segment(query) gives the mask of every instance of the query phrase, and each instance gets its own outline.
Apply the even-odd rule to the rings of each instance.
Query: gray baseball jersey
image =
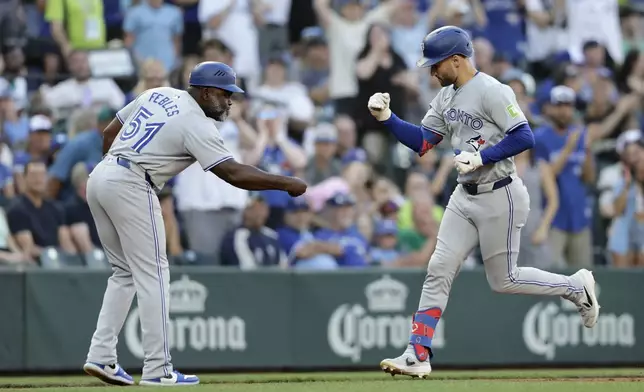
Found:
[[[124,124],[109,151],[111,155],[121,156],[137,164],[147,171],[156,187],[162,188],[163,184],[196,161],[207,171],[218,164],[233,157],[231,153],[227,150],[213,120],[207,117],[192,97],[185,91],[167,87],[163,87],[146,91],[117,113],[117,117]]]
[[[449,140],[454,150],[477,152],[499,143],[505,135],[527,121],[516,100],[514,93],[510,87],[501,83],[494,78],[480,71],[476,76],[464,85],[457,89],[452,86],[443,87],[431,103],[429,109],[422,122],[423,126]],[[496,163],[485,166],[465,175],[460,175],[458,179],[459,183],[490,183],[513,174],[516,170],[513,158],[509,158]]]
[[[173,369],[170,352],[169,329],[169,272],[164,224],[159,200],[142,174],[141,169],[146,170],[157,191],[170,179],[197,160],[205,171],[232,157],[225,147],[213,120],[209,119],[195,101],[187,92],[171,88],[159,88],[146,91],[116,114],[123,125],[106,156],[91,173],[87,186],[87,201],[93,216],[101,242],[115,273],[110,277],[88,355],[87,361],[102,364],[112,364],[117,362],[116,344],[119,333],[128,315],[133,298],[136,292],[144,355],[143,378],[150,379],[169,375]],[[127,158],[131,164],[122,166],[117,157]]]
[[[495,189],[488,187],[481,193],[471,194],[462,186],[458,186],[451,196],[438,231],[436,247],[427,266],[428,270],[419,301],[419,310],[439,309],[441,314],[445,311],[452,283],[464,261],[476,247],[480,247],[489,284],[494,291],[508,293],[559,296],[578,302],[583,290],[582,282],[577,279],[532,268],[517,267],[521,228],[525,225],[529,210],[529,195],[521,179],[516,176],[514,161],[511,157],[497,163],[484,166],[469,174],[459,176],[459,183],[489,184],[509,176],[513,178],[509,184]],[[471,152],[476,152],[498,143],[510,132],[526,122],[510,87],[481,72],[457,90],[452,86],[443,88],[433,101],[422,123],[425,128],[450,140],[453,149]]]

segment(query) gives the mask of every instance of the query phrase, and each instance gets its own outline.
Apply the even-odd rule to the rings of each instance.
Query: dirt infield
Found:
[[[499,370],[447,371],[435,370],[428,378],[421,380],[399,375],[392,377],[378,371],[368,372],[267,373],[225,374],[199,374],[202,384],[190,390],[209,392],[326,392],[340,390],[347,392],[399,391],[412,392],[427,392],[429,388],[446,392],[506,392],[527,391],[570,392],[643,392],[644,388],[636,383],[644,382],[644,369],[540,369],[538,370]],[[42,392],[115,392],[114,387],[109,387],[88,376],[40,376],[0,377],[0,392],[11,391],[22,392],[32,389]],[[158,389],[147,389],[152,392]]]
[[[554,377],[546,378],[547,377],[539,378],[493,378],[487,377],[475,378],[469,379],[472,381],[484,381],[507,382],[532,382],[530,383],[539,382],[577,382],[590,383],[613,382],[644,382],[644,377],[634,377],[624,376],[622,377],[572,377],[558,378]],[[431,381],[431,377],[427,379]]]

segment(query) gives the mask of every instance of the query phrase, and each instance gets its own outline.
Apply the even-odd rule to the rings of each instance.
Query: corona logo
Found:
[[[190,279],[186,274],[179,279],[169,284],[169,309],[170,317],[167,332],[169,349],[181,352],[189,350],[200,351],[206,350],[211,351],[243,351],[247,348],[245,320],[235,315],[229,318],[206,316],[206,306],[208,294],[208,290],[203,284]],[[126,346],[134,356],[140,359],[145,358],[140,333],[141,331],[139,309],[133,308],[125,323],[124,334]]]
[[[406,285],[385,274],[383,277],[365,286],[366,305],[360,304],[341,304],[331,315],[327,330],[327,337],[331,350],[340,357],[348,358],[355,363],[360,361],[363,351],[377,349],[381,350],[393,348],[402,350],[408,345],[411,329],[411,311],[406,311],[406,304],[409,291]],[[442,348],[445,343],[442,333],[442,319],[437,326],[433,342],[433,348]]]

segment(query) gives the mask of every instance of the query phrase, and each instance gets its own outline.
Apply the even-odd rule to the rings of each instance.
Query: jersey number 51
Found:
[[[137,111],[128,125],[127,129],[123,130],[119,140],[126,141],[135,137],[143,127],[144,135],[137,140],[131,147],[135,152],[139,153],[152,139],[164,125],[166,123],[148,123],[144,121],[152,117],[152,113],[144,107],[140,107]]]

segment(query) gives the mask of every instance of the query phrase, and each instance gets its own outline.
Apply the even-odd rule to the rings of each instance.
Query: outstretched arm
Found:
[[[291,196],[295,197],[304,193],[307,187],[305,183],[298,178],[271,174],[263,171],[253,166],[240,163],[231,158],[219,163],[209,170],[223,180],[236,187],[250,191],[271,190],[280,190],[288,192]]]
[[[305,193],[307,186],[300,178],[269,174],[252,166],[237,162],[225,146],[224,142],[214,124],[204,117],[194,119],[194,123],[185,125],[183,135],[186,152],[198,161],[204,171],[209,171],[228,183],[236,187],[247,190],[279,190],[288,192],[291,196],[295,197]]]

